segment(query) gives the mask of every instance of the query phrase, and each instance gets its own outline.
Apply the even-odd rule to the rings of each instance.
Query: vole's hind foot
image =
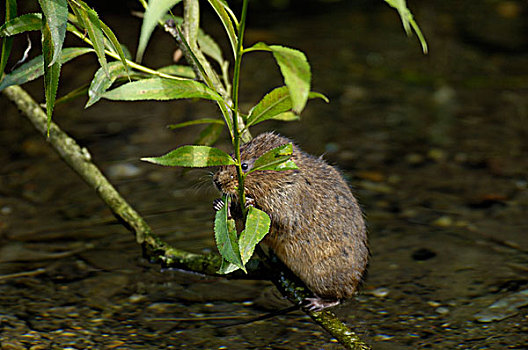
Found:
[[[319,297],[316,297],[312,298],[305,298],[302,307],[311,311],[321,311],[326,308],[336,306],[340,304],[340,300],[332,300],[324,299]]]

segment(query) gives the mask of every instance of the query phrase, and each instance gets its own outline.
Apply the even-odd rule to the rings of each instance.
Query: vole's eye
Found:
[[[249,165],[246,163],[242,163],[241,166],[241,168],[244,172],[248,170],[249,169]]]

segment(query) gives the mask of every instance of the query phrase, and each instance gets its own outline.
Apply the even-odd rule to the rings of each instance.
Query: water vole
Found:
[[[351,297],[355,292],[366,270],[369,255],[366,230],[361,210],[347,183],[339,172],[322,159],[305,153],[294,144],[292,158],[299,170],[275,171],[256,171],[248,174],[245,180],[245,191],[249,203],[266,212],[271,217],[271,228],[264,241],[290,270],[297,275],[317,297],[308,299],[308,307],[315,310],[337,305],[341,299]],[[242,169],[248,172],[256,159],[271,149],[293,142],[287,138],[273,133],[263,133],[241,147]],[[236,220],[239,212],[236,188],[238,184],[235,166],[223,166],[213,175],[213,181],[219,190],[233,197],[230,210]]]

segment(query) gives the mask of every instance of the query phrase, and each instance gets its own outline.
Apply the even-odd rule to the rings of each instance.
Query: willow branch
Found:
[[[107,205],[119,221],[135,235],[137,241],[143,248],[145,257],[151,261],[159,263],[166,267],[179,268],[208,275],[223,276],[216,273],[222,262],[218,255],[203,255],[190,253],[170,246],[158,238],[137,211],[133,209],[112,185],[93,162],[88,150],[79,146],[76,141],[59,128],[57,124],[52,121],[48,141],[53,148],[68,165],[88,184]],[[18,86],[9,86],[1,92],[16,105],[21,112],[44,137],[47,132],[47,118],[46,114],[39,105],[25,90]],[[267,274],[257,264],[248,267],[248,275],[240,273],[232,278],[260,279]]]
[[[271,276],[271,280],[284,297],[285,296],[290,302],[296,305],[302,305],[306,298],[315,297],[299,278],[294,275],[273,253],[268,257],[258,245],[257,250],[258,254],[266,264],[267,268],[275,273]],[[311,311],[303,308],[302,310],[316,323],[336,339],[347,349],[360,350],[369,350],[372,348],[366,343],[342,321],[333,313],[327,309],[322,311]]]
[[[217,271],[221,263],[221,257],[212,254],[208,255],[195,254],[172,247],[159,239],[140,215],[126,201],[109,182],[93,162],[90,154],[86,148],[81,148],[76,141],[59,128],[57,124],[52,121],[50,127],[50,132],[47,140],[52,147],[60,156],[97,194],[107,205],[122,224],[135,234],[137,242],[142,246],[144,255],[149,261],[158,263],[165,267],[182,269],[207,275],[218,276],[236,279],[270,279],[288,299],[295,304],[301,304],[306,297],[312,296],[308,290],[293,276],[288,273],[287,269],[275,261],[270,261],[274,266],[264,266],[260,260],[252,260],[246,265],[248,273],[236,272],[229,275],[219,275]],[[314,312],[303,310],[318,324],[327,331],[348,349],[361,350],[371,349],[359,337],[332,313],[328,311]],[[18,86],[9,86],[1,92],[18,107],[21,112],[45,138],[47,133],[47,118],[46,114],[39,105],[25,90]]]

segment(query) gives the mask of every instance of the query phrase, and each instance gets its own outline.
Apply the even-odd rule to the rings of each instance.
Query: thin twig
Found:
[[[38,268],[38,269],[30,271],[27,271],[15,273],[10,274],[0,275],[0,281],[14,278],[25,277],[31,277],[36,276],[42,274],[46,272],[46,269],[42,268]]]

